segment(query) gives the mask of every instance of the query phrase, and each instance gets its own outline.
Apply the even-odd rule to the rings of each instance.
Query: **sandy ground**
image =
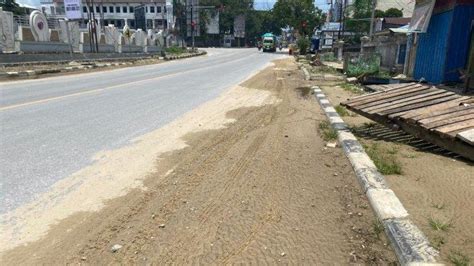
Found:
[[[308,89],[297,89],[304,86],[302,75],[291,59],[280,61],[246,82],[159,130],[146,135],[126,150],[111,151],[98,157],[98,163],[69,179],[56,192],[75,184],[74,179],[87,178],[63,204],[45,212],[25,212],[25,219],[18,212],[17,220],[31,221],[15,228],[8,241],[17,241],[2,256],[1,265],[34,264],[66,264],[73,263],[92,264],[232,264],[236,263],[255,264],[387,264],[397,261],[382,232],[378,238],[374,232],[374,216],[364,195],[360,189],[349,163],[340,149],[327,148],[317,132],[319,122],[326,119]],[[111,247],[117,243],[123,247],[116,252],[111,252]],[[97,181],[99,176],[104,170],[109,179]],[[143,172],[152,165],[153,172]],[[128,190],[119,189],[125,183]],[[38,217],[43,220],[33,222]]]
[[[427,236],[432,244],[440,251],[442,262],[452,263],[451,258],[456,254],[469,258],[472,264],[474,260],[474,164],[463,160],[404,144],[392,141],[380,140],[371,137],[359,138],[363,144],[370,145],[377,144],[383,149],[396,151],[395,157],[402,166],[402,175],[386,175],[386,180],[407,209],[413,221]],[[356,95],[349,91],[344,90],[333,83],[327,83],[322,88],[327,94],[332,104],[336,106],[341,102]],[[358,126],[371,121],[361,116],[355,115],[342,117],[349,125]],[[446,231],[434,229],[430,224],[431,219],[450,226]]]

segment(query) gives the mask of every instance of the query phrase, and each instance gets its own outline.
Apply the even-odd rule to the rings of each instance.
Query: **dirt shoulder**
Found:
[[[437,148],[426,143],[413,140],[408,136],[386,129],[361,116],[348,112],[342,118],[351,126],[358,128],[359,133],[355,133],[372,158],[375,156],[383,170],[390,173],[384,175],[388,183],[408,211],[412,220],[423,232],[429,239],[433,246],[439,250],[442,262],[458,265],[468,265],[474,261],[474,165],[460,158],[454,157],[443,152],[437,152]],[[335,107],[347,99],[357,95],[351,89],[350,85],[337,86],[334,82],[321,82],[321,87]],[[368,126],[375,128],[366,134]],[[345,109],[338,107],[339,112]]]
[[[36,241],[4,253],[2,264],[63,264],[67,263],[102,264],[119,263],[130,264],[147,263],[174,264],[228,264],[232,263],[333,264],[361,263],[366,264],[386,264],[396,261],[395,256],[377,225],[366,198],[360,189],[349,163],[339,148],[327,148],[317,132],[319,123],[327,119],[307,89],[297,89],[307,85],[292,59],[276,62],[276,66],[268,68],[242,85],[245,89],[269,92],[279,100],[262,106],[239,108],[226,114],[230,121],[225,128],[209,130],[188,134],[184,138],[188,147],[166,153],[156,160],[155,171],[144,180],[144,189],[136,189],[124,196],[111,200],[98,212],[83,212],[69,217],[52,226],[48,234]],[[111,252],[111,247],[117,244],[122,246],[117,252]]]

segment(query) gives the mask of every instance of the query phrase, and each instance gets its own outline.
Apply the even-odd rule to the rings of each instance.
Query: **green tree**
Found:
[[[0,2],[0,6],[4,11],[8,11],[13,13],[16,15],[22,15],[26,14],[25,10],[18,5],[19,4],[14,1],[16,0],[4,0]]]
[[[321,10],[314,6],[314,0],[278,0],[275,4],[273,8],[273,14],[275,21],[276,25],[280,28],[284,28],[288,26],[293,28],[304,34],[308,34],[312,33],[313,29],[320,26],[324,21],[324,16]]]
[[[384,13],[384,17],[403,17],[403,13],[402,10],[400,10],[396,8],[391,8],[387,10]]]
[[[370,26],[370,22],[372,7],[372,0],[355,0],[352,6],[346,9],[347,14],[349,12],[353,14],[351,18],[347,17],[345,24],[345,30],[354,32],[357,34],[364,34],[369,32]],[[379,16],[381,12],[377,12]]]
[[[381,10],[377,9],[375,11],[375,17],[377,18],[381,18],[385,17],[385,12]]]

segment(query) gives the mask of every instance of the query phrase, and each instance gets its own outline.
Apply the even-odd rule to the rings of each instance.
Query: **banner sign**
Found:
[[[81,0],[64,0],[64,6],[66,15],[66,19],[67,18],[71,20],[78,19],[82,19],[81,4]]]
[[[218,34],[220,33],[219,26],[219,12],[214,11],[206,10],[209,21],[207,25],[207,33],[210,34]]]
[[[245,15],[239,15],[235,17],[234,22],[234,36],[237,38],[245,38]]]

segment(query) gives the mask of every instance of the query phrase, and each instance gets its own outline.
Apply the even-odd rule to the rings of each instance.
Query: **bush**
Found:
[[[299,51],[299,52],[301,55],[305,55],[307,53],[308,49],[310,46],[310,41],[308,39],[304,38],[300,38],[297,40],[297,44]]]
[[[166,54],[167,53],[170,54],[181,54],[185,52],[186,52],[186,48],[185,48],[178,46],[172,46],[165,49]]]

